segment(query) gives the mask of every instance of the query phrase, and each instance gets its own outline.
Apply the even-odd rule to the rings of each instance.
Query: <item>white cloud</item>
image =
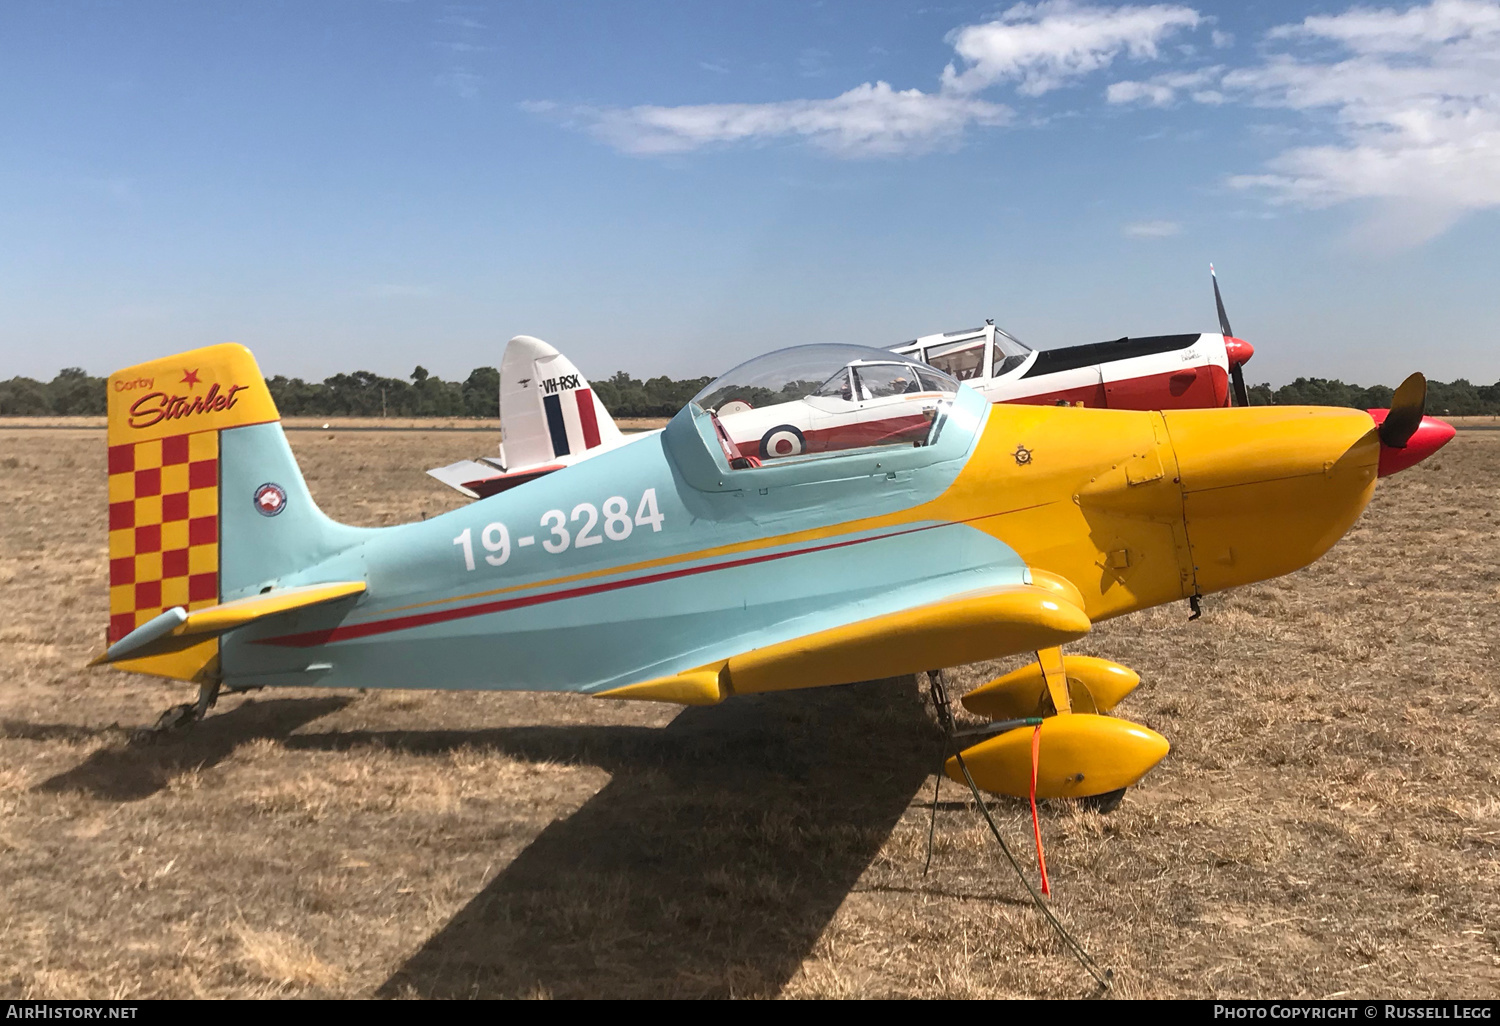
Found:
[[[1128,223],[1121,228],[1125,236],[1138,238],[1164,238],[1180,235],[1182,226],[1177,222],[1161,220]]]
[[[835,97],[756,103],[574,108],[565,112],[564,122],[583,129],[622,152],[643,155],[689,152],[710,145],[798,138],[839,156],[860,157],[919,153],[957,142],[968,127],[1004,125],[1013,122],[1011,107],[979,97],[983,90],[1009,82],[1023,95],[1038,96],[1106,67],[1122,56],[1138,59],[1156,59],[1159,44],[1177,32],[1198,26],[1204,19],[1193,9],[1176,5],[1102,7],[1059,0],[1014,5],[993,21],[957,29],[948,38],[965,70],[960,71],[951,63],[943,70],[937,91],[897,90],[885,82],[864,83]],[[831,53],[805,49],[797,61],[802,77],[825,76]],[[553,117],[561,112],[556,103],[526,103],[523,109]],[[703,63],[704,70],[718,71],[720,66]]]
[[[1367,229],[1394,245],[1416,243],[1440,233],[1466,212],[1500,207],[1500,3],[1477,0],[1436,0],[1401,11],[1354,7],[1340,15],[1314,17],[1273,30],[1268,37],[1294,47],[1334,48],[1324,56],[1303,57],[1294,52],[1273,54],[1263,65],[1226,73],[1222,89],[1257,106],[1292,110],[1332,118],[1333,139],[1323,144],[1288,149],[1268,162],[1266,173],[1234,176],[1230,185],[1268,190],[1274,200],[1320,208],[1351,200],[1374,200],[1381,208]]]
[[[1302,23],[1275,28],[1268,34],[1269,38],[1294,39],[1301,37],[1319,37],[1339,41],[1358,52],[1399,54],[1408,52],[1415,46],[1442,44],[1483,36],[1493,38],[1500,29],[1500,8],[1484,0],[1435,0],[1426,5],[1413,6],[1402,12],[1386,9],[1375,10],[1355,6],[1339,16],[1309,16]]]
[[[1172,72],[1160,74],[1144,81],[1122,81],[1111,84],[1106,91],[1106,100],[1112,104],[1124,104],[1139,103],[1150,106],[1163,107],[1171,105],[1184,91],[1200,103],[1222,103],[1225,97],[1215,88],[1206,88],[1217,84],[1224,71],[1223,65],[1187,72]]]
[[[791,137],[804,139],[825,150],[844,156],[894,155],[925,151],[957,139],[969,124],[996,125],[1009,122],[1012,112],[1005,106],[969,97],[913,90],[897,91],[883,81],[857,87],[831,99],[752,104],[713,104],[671,107],[649,106],[597,110],[581,109],[570,112],[598,138],[627,154],[663,154],[687,152],[707,145]],[[529,104],[526,109],[546,113],[546,105]]]
[[[1195,9],[1174,5],[1104,7],[1076,4],[1066,0],[1044,0],[1036,4],[1019,3],[1003,13],[998,20],[957,30],[948,37],[956,52],[970,66],[959,73],[951,63],[943,72],[943,88],[965,93],[975,92],[1005,80],[1017,80],[1020,93],[1034,96],[1058,88],[1077,78],[1108,66],[1123,53],[1134,59],[1155,59],[1161,42],[1178,31],[1197,27],[1204,19]]]

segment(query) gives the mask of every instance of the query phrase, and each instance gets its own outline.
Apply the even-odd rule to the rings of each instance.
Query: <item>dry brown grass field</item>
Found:
[[[916,681],[903,678],[692,709],[521,694],[272,692],[226,697],[203,724],[146,741],[132,733],[190,695],[184,687],[83,666],[99,647],[105,622],[104,445],[100,429],[0,429],[7,494],[0,543],[0,992],[10,997],[425,996],[1086,996],[1094,989],[1045,928],[958,785],[942,784],[932,871],[921,872],[941,739]],[[1120,710],[1170,737],[1174,752],[1108,816],[1058,802],[1041,809],[1056,909],[1129,996],[1494,996],[1500,992],[1500,675],[1500,431],[1465,431],[1428,463],[1386,481],[1354,530],[1320,563],[1289,577],[1210,598],[1193,624],[1183,603],[1101,624],[1077,649],[1139,668],[1145,682]],[[299,431],[289,435],[320,504],[334,517],[372,526],[440,512],[460,502],[421,469],[479,452],[475,433]],[[998,820],[1030,870],[1029,812],[1022,802],[994,801]],[[956,670],[955,688],[977,685],[1005,663]]]

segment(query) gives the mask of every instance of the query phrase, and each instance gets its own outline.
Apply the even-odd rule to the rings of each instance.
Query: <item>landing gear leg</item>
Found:
[[[945,733],[942,758],[946,759],[953,742],[954,724],[950,703],[946,690],[946,681],[943,670],[927,670],[929,694],[940,726]],[[943,775],[941,764],[935,778],[925,862],[923,872],[924,877],[928,874],[933,856],[936,823],[941,782]]]

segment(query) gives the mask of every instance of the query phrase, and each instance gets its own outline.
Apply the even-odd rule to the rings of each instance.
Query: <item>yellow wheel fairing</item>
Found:
[[[996,720],[1041,715],[1050,711],[1042,700],[1047,688],[1042,666],[1033,662],[976,688],[962,697],[961,702],[970,712]],[[1086,690],[1089,700],[1098,712],[1108,712],[1140,683],[1140,675],[1129,668],[1105,659],[1079,655],[1064,655],[1063,671],[1069,683],[1071,704],[1078,705],[1076,685]]]
[[[1106,793],[1135,784],[1168,753],[1170,746],[1163,736],[1143,726],[1108,716],[1082,713],[1048,717],[1042,724],[1035,794],[1040,798],[1080,798]],[[998,793],[1021,797],[1030,794],[1033,727],[1024,727],[998,735],[965,750],[962,755],[978,787]],[[956,757],[948,759],[944,772],[953,780],[964,782]]]

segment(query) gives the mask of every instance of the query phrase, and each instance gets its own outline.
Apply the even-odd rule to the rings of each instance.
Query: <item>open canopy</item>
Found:
[[[1033,351],[1000,328],[988,324],[982,327],[927,336],[893,347],[903,355],[925,361],[961,381],[979,378],[999,378],[1025,365]]]

